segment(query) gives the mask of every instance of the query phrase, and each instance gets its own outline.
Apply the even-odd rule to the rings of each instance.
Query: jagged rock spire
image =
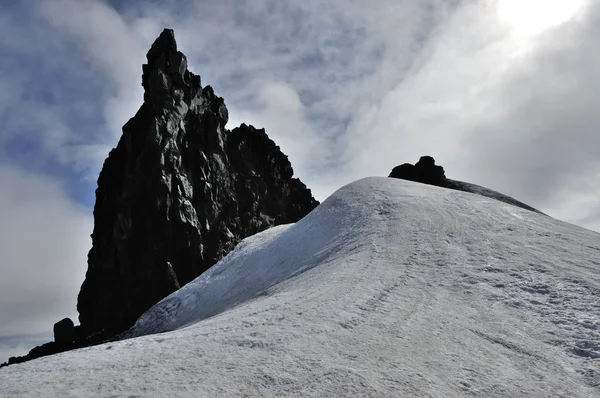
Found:
[[[225,255],[243,238],[275,225],[297,221],[319,204],[300,180],[293,178],[293,170],[287,158],[264,131],[244,124],[230,131],[225,129],[228,118],[228,111],[222,98],[216,96],[210,85],[202,88],[200,77],[188,71],[186,56],[178,51],[173,31],[166,28],[149,49],[143,71],[144,103],[133,118],[123,127],[123,134],[116,148],[109,153],[99,177],[94,210],[95,227],[92,236],[93,246],[88,255],[88,270],[78,298],[78,308],[83,335],[110,336],[129,328],[143,312],[162,298],[198,276]]]

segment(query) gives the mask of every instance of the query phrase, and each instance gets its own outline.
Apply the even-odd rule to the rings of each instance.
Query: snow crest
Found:
[[[315,266],[321,262],[324,257],[344,246],[344,241],[358,221],[367,216],[369,210],[356,202],[353,206],[344,196],[333,196],[298,223],[274,227],[244,240],[228,255],[196,279],[162,300],[143,314],[129,331],[123,334],[122,338],[127,338],[174,330],[214,315],[246,300],[276,284]]]
[[[248,396],[447,397],[478,396],[493,397],[600,396],[600,235],[533,212],[473,194],[388,178],[367,178],[341,188],[300,222],[268,230],[245,240],[216,266],[145,313],[130,332],[132,336],[167,331],[52,356],[0,370],[0,390],[8,396]]]

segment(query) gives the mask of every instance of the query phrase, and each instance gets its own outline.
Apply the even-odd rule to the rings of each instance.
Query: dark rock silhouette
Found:
[[[37,347],[24,357],[11,359],[16,363],[53,353],[103,342],[128,329],[142,313],[163,298],[197,277],[227,254],[242,239],[273,226],[298,221],[319,204],[301,181],[293,176],[293,169],[287,157],[263,130],[243,124],[231,131],[224,129],[229,117],[223,98],[216,96],[211,86],[202,87],[200,76],[188,72],[186,56],[178,51],[173,31],[166,28],[150,48],[143,69],[144,102],[134,117],[125,124],[118,146],[110,151],[99,177],[94,210],[94,227],[86,277],[79,294],[77,306],[80,324],[72,330],[60,322],[56,342]]]
[[[210,86],[201,87],[200,77],[188,71],[186,57],[178,51],[173,31],[166,28],[147,53],[147,63],[143,67],[142,84],[145,90],[143,106],[123,128],[123,134],[116,148],[111,151],[100,174],[94,211],[95,226],[92,236],[93,246],[88,256],[88,270],[78,298],[79,319],[84,334],[112,336],[129,328],[142,313],[167,295],[194,279],[223,257],[242,239],[275,225],[296,222],[318,205],[305,185],[293,176],[292,166],[280,149],[262,130],[244,124],[230,131],[224,129],[228,119],[228,112],[222,98],[216,96]]]
[[[412,181],[425,183],[433,185],[437,185],[442,184],[445,179],[446,179],[444,170],[442,166],[435,165],[435,160],[430,156],[422,156],[418,162],[414,165],[407,163],[401,165],[394,168],[390,174],[389,177],[404,179]]]
[[[431,185],[472,193],[491,198],[538,213],[545,214],[538,210],[512,198],[487,188],[473,184],[446,178],[443,167],[435,164],[434,158],[430,156],[422,156],[415,165],[407,163],[394,167],[388,177],[408,180]]]
[[[73,321],[69,318],[65,318],[55,324],[53,329],[54,335],[54,342],[59,345],[64,345],[69,344],[73,342],[75,337],[75,327]]]

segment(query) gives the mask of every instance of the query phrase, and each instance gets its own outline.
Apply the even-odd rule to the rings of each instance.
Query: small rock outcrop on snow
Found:
[[[72,343],[74,339],[75,331],[75,327],[73,321],[69,318],[65,318],[55,324],[53,329],[54,335],[54,340],[56,344],[63,345]]]
[[[422,156],[418,162],[414,165],[407,163],[395,167],[390,174],[389,177],[404,179],[412,181],[425,183],[433,185],[441,185],[446,178],[443,167],[435,164],[434,158],[430,156]]]
[[[493,190],[477,185],[446,178],[444,169],[441,165],[436,165],[433,157],[429,156],[422,156],[415,165],[407,163],[394,167],[389,175],[390,178],[397,178],[461,191],[472,193],[491,198],[516,206],[542,214],[540,211],[524,203]]]
[[[228,119],[228,111],[222,98],[216,96],[210,86],[202,87],[200,77],[188,71],[186,57],[178,50],[173,31],[166,28],[147,53],[147,63],[143,67],[144,102],[135,116],[125,124],[120,142],[109,154],[99,177],[94,216],[93,246],[88,257],[88,270],[78,298],[81,327],[85,335],[97,334],[113,335],[130,327],[142,313],[161,299],[197,277],[228,253],[242,239],[275,225],[296,222],[318,205],[311,192],[299,179],[293,177],[293,169],[288,159],[264,131],[244,124],[230,131],[224,129]]]

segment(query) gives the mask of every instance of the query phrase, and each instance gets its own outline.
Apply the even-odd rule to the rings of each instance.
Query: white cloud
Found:
[[[0,344],[0,363],[6,362],[10,357],[14,357],[26,355],[33,346],[29,346],[21,343],[22,344],[10,345],[6,345]]]
[[[115,144],[121,134],[121,127],[137,110],[142,103],[143,91],[140,77],[141,63],[153,39],[149,34],[151,25],[157,32],[158,26],[145,19],[145,24],[139,23],[132,27],[113,9],[102,2],[87,0],[59,0],[39,3],[39,13],[53,27],[57,30],[58,35],[77,44],[79,49],[85,54],[90,66],[97,74],[94,78],[105,81],[104,91],[98,94],[104,97],[104,116],[107,129]]]
[[[87,252],[91,245],[92,220],[87,211],[71,201],[64,193],[64,188],[58,183],[47,178],[10,167],[0,166],[0,185],[11,189],[0,189],[0,211],[2,218],[0,225],[0,260],[3,276],[0,280],[1,299],[0,304],[0,337],[22,333],[32,334],[43,332],[51,334],[54,323],[67,316],[77,322],[76,303],[77,294],[85,275]]]
[[[600,142],[596,133],[600,125],[597,115],[599,85],[597,9],[590,8],[579,16],[538,36],[524,39],[495,19],[494,8],[484,1],[459,8],[439,28],[420,52],[421,58],[396,86],[388,85],[388,91],[379,102],[367,101],[358,110],[347,131],[348,150],[345,158],[350,170],[348,181],[367,174],[385,174],[396,164],[407,161],[416,161],[421,154],[430,153],[445,167],[449,176],[479,183],[512,195],[544,210],[556,209],[570,221],[578,211],[576,203],[582,198],[596,195],[597,189],[580,185],[575,189],[563,188],[573,179],[594,177]],[[558,201],[560,190],[567,191],[572,200]]]
[[[294,87],[283,82],[271,81],[257,81],[253,86],[256,99],[259,108],[256,112],[241,111],[237,112],[228,127],[232,128],[242,123],[251,124],[265,128],[269,135],[282,149],[289,157],[294,167],[304,171],[308,174],[320,174],[323,163],[327,161],[329,155],[327,149],[329,143],[324,136],[315,130],[315,126],[309,121],[308,111],[301,102],[300,97]]]
[[[600,139],[597,133],[600,127],[600,116],[596,110],[600,104],[600,65],[599,46],[596,39],[599,33],[600,7],[594,6],[589,9],[585,18],[548,31],[539,38],[536,48],[530,51],[526,59],[506,76],[503,83],[491,96],[492,104],[496,110],[494,117],[480,118],[461,143],[472,150],[471,158],[474,164],[489,164],[470,173],[481,181],[496,181],[499,190],[512,190],[525,200],[536,203],[540,207],[555,208],[568,219],[576,218],[567,215],[581,212],[576,204],[581,198],[597,194],[599,187],[579,183],[594,180],[600,165],[597,154],[600,147]]]
[[[115,144],[123,123],[134,114],[141,101],[140,67],[148,47],[164,26],[174,27],[180,47],[188,56],[191,70],[202,75],[204,84],[212,84],[230,107],[230,128],[243,121],[267,128],[267,133],[288,153],[298,175],[325,196],[344,183],[365,175],[386,175],[395,164],[415,160],[424,153],[431,153],[445,166],[450,176],[472,180],[544,206],[540,196],[533,193],[531,181],[511,180],[521,167],[538,170],[546,165],[515,161],[513,144],[532,150],[532,136],[506,134],[504,130],[524,131],[513,126],[524,121],[522,115],[516,115],[511,87],[519,87],[520,102],[530,92],[549,98],[560,98],[566,79],[558,77],[579,72],[586,65],[567,65],[559,72],[551,72],[560,65],[539,57],[543,36],[559,43],[568,43],[556,29],[590,25],[581,15],[559,27],[556,20],[536,19],[553,27],[550,31],[524,34],[515,25],[541,7],[538,0],[528,0],[523,8],[514,3],[508,14],[494,1],[462,2],[430,1],[384,1],[380,7],[366,7],[363,1],[321,3],[313,0],[293,5],[263,0],[253,2],[251,7],[232,0],[210,5],[184,1],[176,13],[172,2],[160,2],[145,9],[129,3],[119,13],[103,2],[64,0],[39,3],[39,11],[63,41],[75,42],[83,57],[107,84],[105,95],[99,98],[106,129]],[[501,158],[492,160],[480,154],[503,147]],[[574,83],[565,83],[575,96],[583,94]],[[512,166],[511,173],[496,171],[508,160]],[[569,49],[557,48],[553,61],[561,57]],[[536,126],[527,126],[537,135]]]
[[[4,337],[0,337],[0,363],[6,362],[10,357],[26,355],[33,347],[52,341],[53,337],[52,333],[40,333],[42,334],[19,335]]]

